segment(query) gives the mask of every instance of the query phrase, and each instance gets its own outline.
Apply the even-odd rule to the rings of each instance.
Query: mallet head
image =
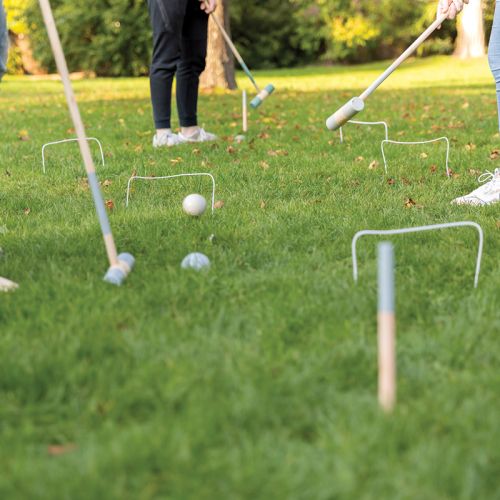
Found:
[[[365,106],[364,101],[358,97],[355,97],[343,106],[327,119],[326,124],[327,128],[334,131],[341,127],[357,114],[363,110]]]
[[[131,254],[127,253],[123,253],[118,256],[118,264],[110,267],[107,272],[103,280],[114,285],[120,286],[131,271],[135,263],[135,258]]]
[[[251,107],[255,109],[259,107],[266,98],[274,92],[275,88],[272,84],[268,84],[264,89],[262,89],[256,97],[250,103]]]

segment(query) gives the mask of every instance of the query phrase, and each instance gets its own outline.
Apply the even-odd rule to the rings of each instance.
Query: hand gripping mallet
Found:
[[[67,65],[60,39],[58,34],[49,0],[39,0],[40,6],[50,41],[55,61],[63,83],[67,102],[72,121],[76,132],[81,153],[85,167],[95,206],[102,231],[110,267],[103,280],[115,285],[120,285],[131,271],[135,261],[132,255],[125,253],[118,255],[100,188],[82,120],[71,84]]]
[[[251,102],[250,104],[253,109],[258,108],[266,98],[274,92],[275,88],[272,84],[268,84],[265,88],[261,89],[257,84],[254,78],[237,49],[231,40],[228,34],[216,16],[215,14],[211,16],[229,47],[233,53],[235,57],[255,88],[258,94]]]
[[[443,14],[408,48],[398,59],[394,61],[392,65],[362,93],[359,97],[355,97],[343,106],[327,119],[326,124],[327,128],[333,131],[338,129],[364,109],[366,100],[398,67],[416,51],[418,47],[424,43],[427,39],[447,18],[447,14]]]

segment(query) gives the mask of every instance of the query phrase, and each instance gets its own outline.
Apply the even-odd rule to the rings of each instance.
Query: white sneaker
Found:
[[[181,142],[203,142],[214,141],[218,139],[216,135],[205,131],[203,128],[199,128],[194,134],[187,136],[179,132],[179,137]]]
[[[452,201],[453,204],[464,205],[470,205],[481,206],[488,205],[500,202],[500,169],[496,169],[494,173],[487,171],[478,178],[478,182],[485,184],[467,195],[457,198]]]
[[[166,147],[170,147],[178,145],[183,143],[179,137],[179,135],[174,133],[171,131],[166,131],[159,134],[157,132],[153,138],[153,148]]]

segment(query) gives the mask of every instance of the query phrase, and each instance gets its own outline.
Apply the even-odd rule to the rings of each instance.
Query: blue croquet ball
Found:
[[[181,267],[184,269],[192,269],[198,271],[200,271],[204,269],[208,269],[210,266],[210,262],[209,258],[205,255],[201,253],[190,253],[182,260]]]

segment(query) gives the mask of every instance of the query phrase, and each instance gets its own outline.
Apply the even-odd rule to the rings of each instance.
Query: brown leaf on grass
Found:
[[[379,166],[379,162],[375,160],[371,162],[368,167],[369,170],[373,170],[377,168]]]
[[[219,209],[223,207],[224,207],[225,202],[223,200],[219,200],[215,202],[214,207],[214,208]]]
[[[260,203],[260,208],[263,209],[266,207],[266,202],[263,200],[261,200]]]
[[[500,150],[498,149],[494,149],[490,154],[490,159],[494,160],[498,158],[499,158],[500,154]]]
[[[18,136],[19,140],[24,141],[29,141],[30,139],[29,134],[27,130],[20,130],[18,134]]]
[[[402,177],[401,180],[403,184],[404,185],[406,186],[411,185],[411,181],[407,178],[406,177]]]
[[[236,153],[236,149],[232,146],[231,145],[227,147],[226,152],[230,154],[232,154]]]
[[[407,198],[405,201],[405,205],[404,203],[405,208],[423,208],[423,205],[419,204],[418,204],[411,198]]]
[[[268,133],[264,132],[263,132],[259,134],[258,133],[258,138],[262,139],[266,139],[270,138],[270,135]]]
[[[468,151],[472,151],[476,149],[476,145],[470,142],[471,143],[469,143],[465,145],[465,149]]]
[[[469,102],[465,101],[467,102],[464,102],[462,106],[461,106],[464,110],[469,108],[470,105]]]
[[[390,178],[387,180],[387,184],[390,185],[394,185],[395,183],[395,179],[391,178]]]
[[[173,164],[177,164],[182,162],[184,160],[180,157],[176,157],[178,158],[170,159],[171,164],[172,163]]]
[[[78,448],[77,447],[74,443],[67,443],[69,444],[61,445],[50,445],[47,447],[47,451],[49,455],[54,456],[60,456],[74,451]]]
[[[27,207],[27,209],[26,207],[23,211],[25,215],[29,215],[31,211],[31,209]]]
[[[139,144],[134,147],[134,151],[139,153],[143,152],[143,145],[141,144]]]
[[[396,135],[401,137],[401,136],[405,135],[405,131],[398,131]]]
[[[468,173],[473,176],[478,176],[482,174],[482,171],[477,169],[470,169],[469,168]]]
[[[192,153],[195,155],[199,155],[201,152],[201,150],[197,148],[196,148],[192,150]]]
[[[434,164],[430,166],[429,171],[432,173],[436,173],[437,169],[437,165],[435,164]]]
[[[420,158],[422,159],[426,159],[428,158],[428,154],[424,152],[420,154]]]
[[[288,156],[288,152],[285,150],[279,149],[277,150],[270,150],[268,151],[268,155],[273,157],[282,156]]]
[[[114,204],[113,200],[110,199],[105,201],[105,205],[108,210],[111,211],[115,208],[115,204]]]
[[[70,135],[74,135],[75,133],[75,129],[71,127],[72,128],[68,128],[66,131],[66,133]]]
[[[355,158],[356,163],[357,162],[360,162],[364,161],[364,157],[363,156],[359,156]]]
[[[270,167],[270,165],[265,161],[260,161],[259,166],[264,170],[268,170]]]
[[[111,185],[112,183],[113,182],[108,179],[107,179],[103,181],[102,184],[103,187],[107,187]]]
[[[10,177],[12,175],[10,171],[6,170],[4,171],[6,172],[4,172],[6,176]]]

